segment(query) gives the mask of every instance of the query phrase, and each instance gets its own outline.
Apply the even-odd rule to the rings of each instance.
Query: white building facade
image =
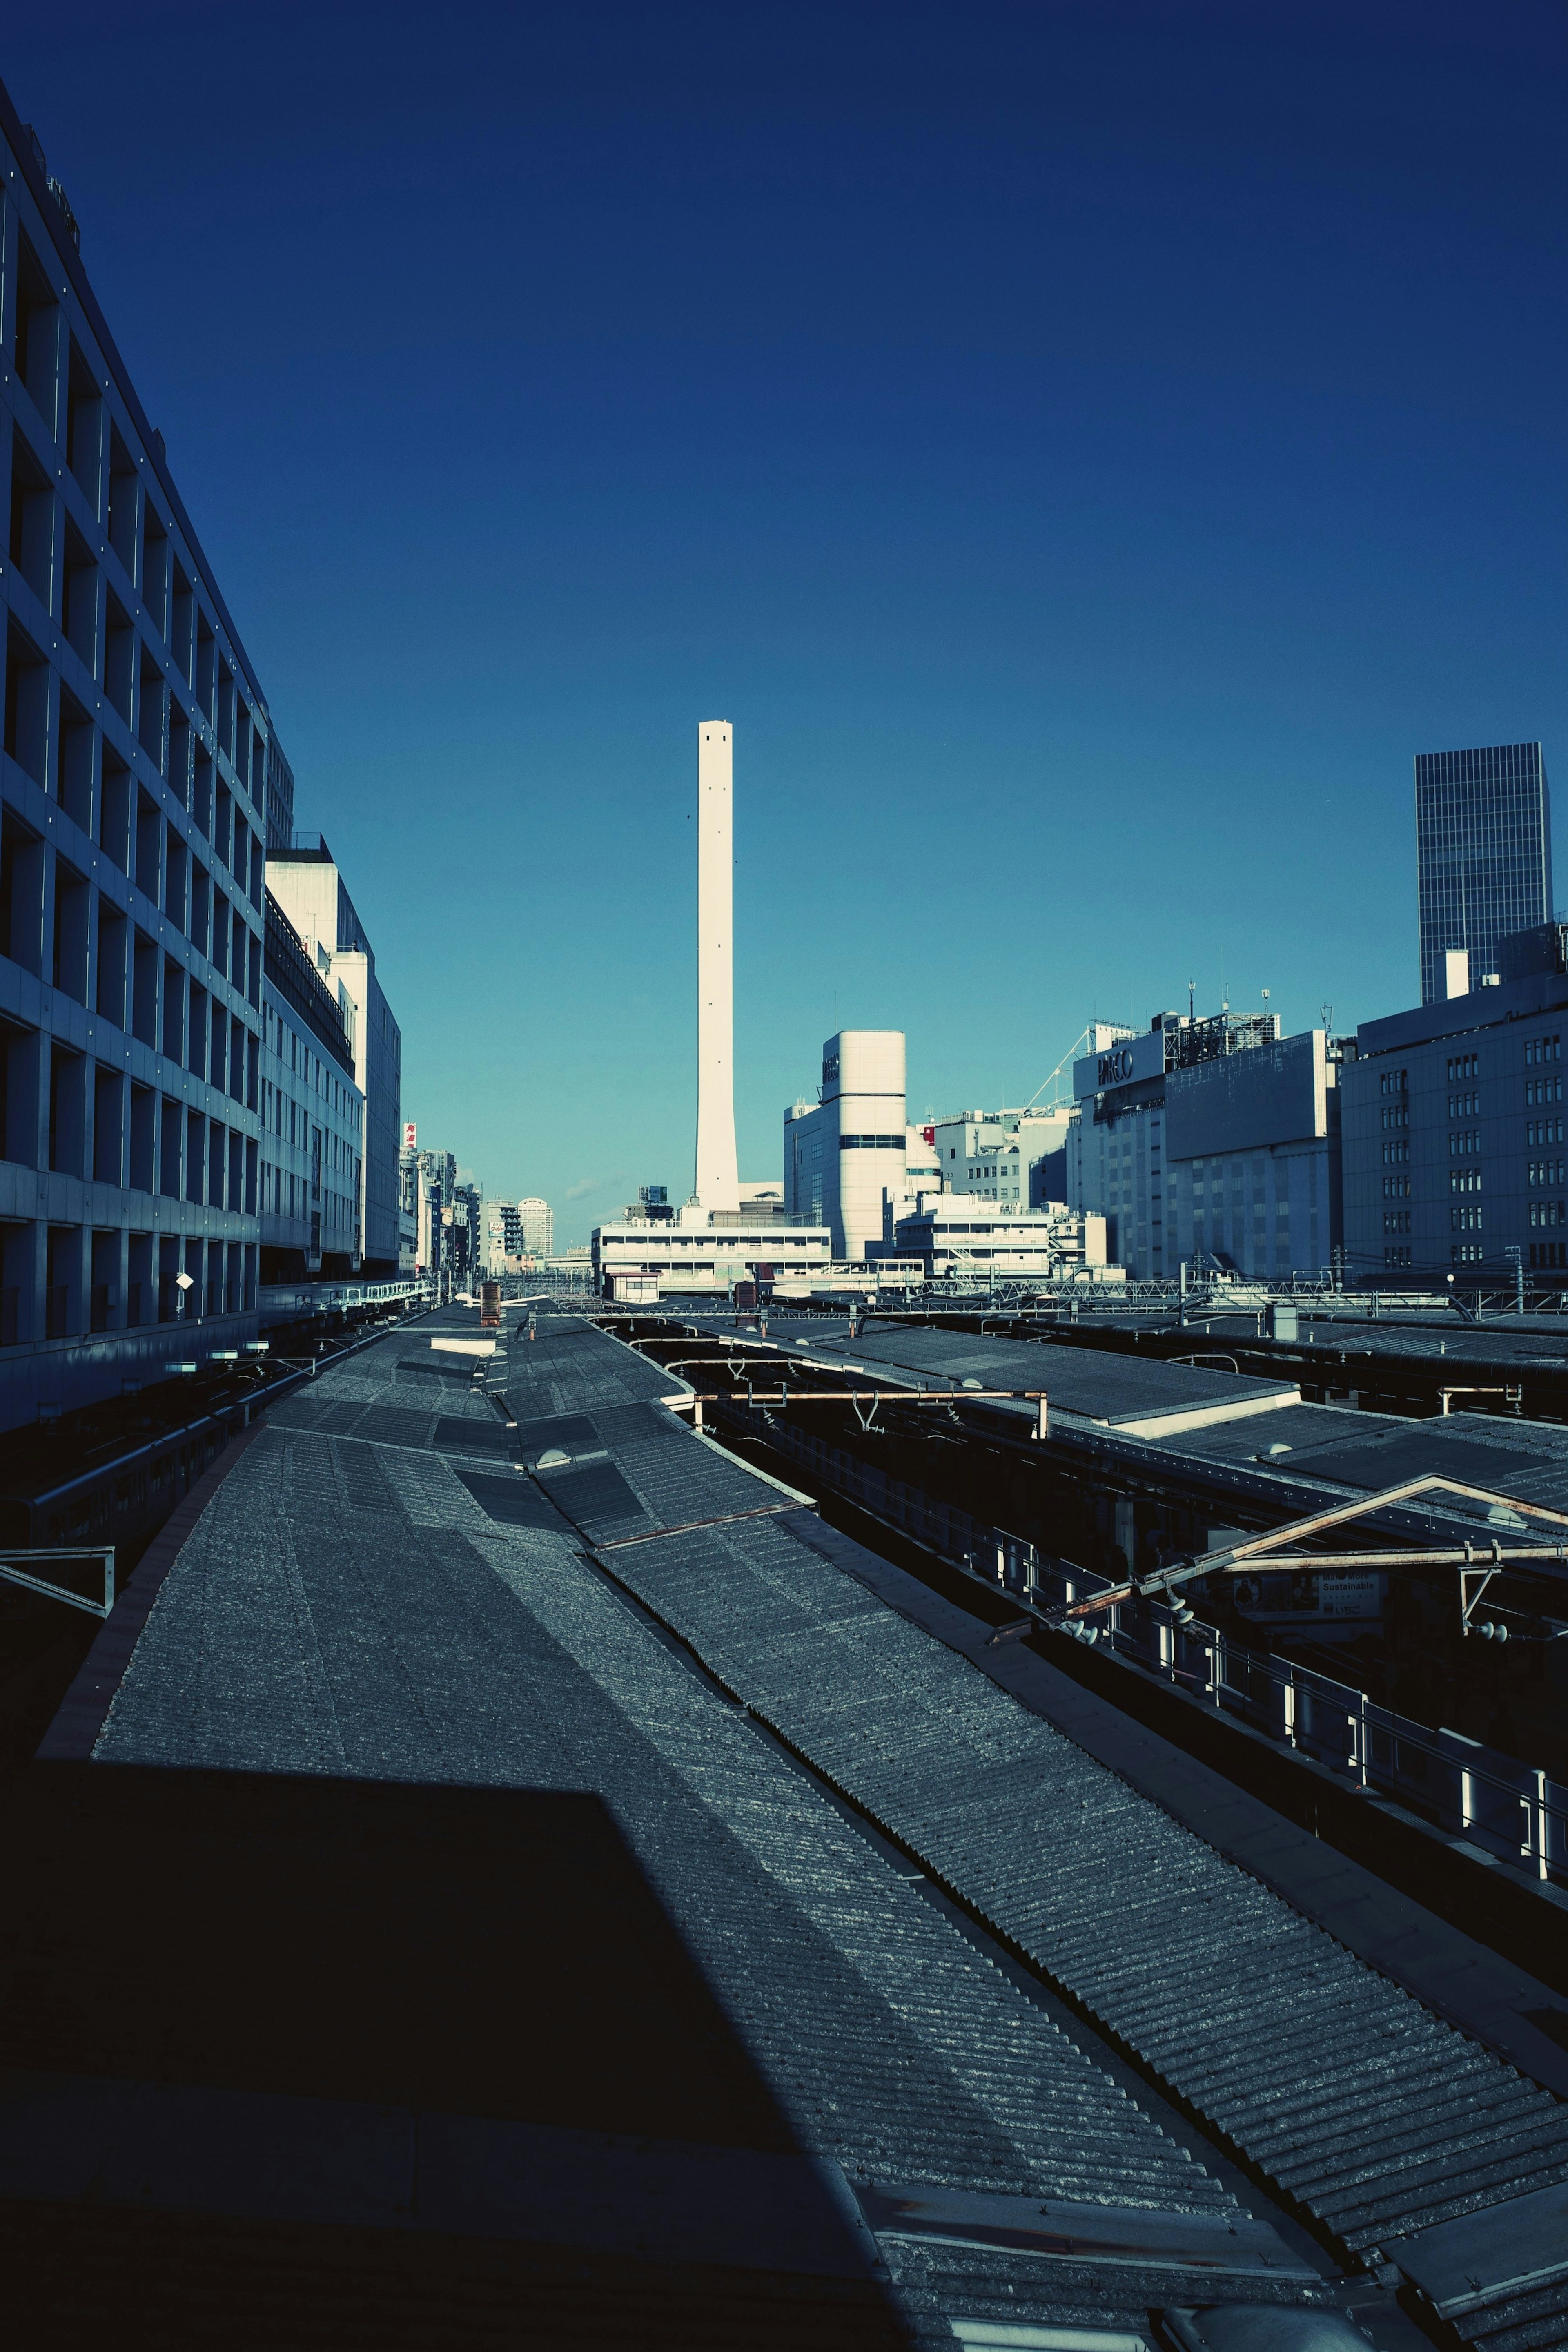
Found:
[[[260,1187],[261,1279],[278,1283],[309,1276],[343,1276],[361,1271],[360,1214],[364,1102],[355,1080],[350,1024],[354,1010],[343,989],[336,996],[269,892],[266,907],[261,1078],[262,1151]]]
[[[1321,1029],[1283,1037],[1276,1016],[1235,1016],[1227,1013],[1201,1019],[1163,1013],[1140,1034],[1104,1026],[1092,1035],[1092,1051],[1073,1066],[1080,1117],[1067,1137],[1068,1196],[1072,1205],[1105,1218],[1108,1259],[1135,1278],[1173,1278],[1186,1261],[1266,1281],[1321,1272],[1331,1265],[1341,1234],[1338,1066]]]
[[[1065,1200],[1065,1147],[1068,1131],[1076,1115],[1071,1106],[1041,1110],[973,1111],[935,1122],[932,1138],[946,1189],[1017,1208],[1042,1208],[1049,1200]]]
[[[554,1247],[553,1226],[553,1211],[548,1201],[537,1196],[526,1196],[516,1203],[522,1254],[541,1259],[552,1255]]]
[[[773,1286],[779,1289],[829,1276],[832,1259],[830,1233],[825,1226],[795,1227],[762,1222],[748,1229],[743,1223],[721,1225],[632,1220],[608,1223],[593,1230],[591,1245],[595,1287],[601,1296],[624,1302],[646,1303],[666,1295],[732,1296],[738,1285]]]
[[[898,1222],[893,1241],[897,1256],[921,1260],[927,1279],[972,1276],[992,1282],[1023,1276],[1103,1278],[1106,1269],[1104,1221],[1097,1215],[1078,1213],[1059,1203],[1041,1211],[1001,1207],[992,1210],[977,1196],[945,1195],[936,1200],[922,1199],[915,1213]]]
[[[890,1208],[895,1210],[908,1200],[904,1034],[897,1031],[842,1031],[824,1042],[819,1101],[797,1101],[784,1114],[784,1192],[786,1215],[794,1223],[823,1223],[830,1233],[835,1259],[861,1261],[886,1240]]]
[[[308,950],[320,961],[323,976],[334,992],[340,985],[353,1007],[354,1079],[365,1103],[360,1212],[363,1266],[366,1273],[390,1275],[399,1270],[402,1183],[401,1034],[376,974],[374,951],[326,843],[319,835],[303,842],[297,836],[290,848],[268,851],[266,882]]]

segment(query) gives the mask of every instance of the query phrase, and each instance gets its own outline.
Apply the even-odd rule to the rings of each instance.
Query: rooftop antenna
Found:
[[[1325,1034],[1332,1029],[1333,1014],[1333,1004],[1325,1000],[1320,1006],[1320,1011]]]
[[[1189,1026],[1195,1021],[1195,981],[1189,977]]]

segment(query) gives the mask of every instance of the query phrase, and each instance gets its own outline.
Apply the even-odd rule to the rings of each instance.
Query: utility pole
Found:
[[[1525,1294],[1522,1248],[1519,1245],[1511,1245],[1505,1248],[1503,1255],[1513,1262],[1515,1272],[1516,1312],[1521,1316],[1525,1313]]]

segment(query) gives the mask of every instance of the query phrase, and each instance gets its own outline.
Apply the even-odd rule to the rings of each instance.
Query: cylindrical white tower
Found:
[[[706,1211],[737,1209],[739,1201],[733,1087],[733,937],[732,730],[728,721],[700,722],[697,824],[698,846],[698,1077],[695,1193]]]

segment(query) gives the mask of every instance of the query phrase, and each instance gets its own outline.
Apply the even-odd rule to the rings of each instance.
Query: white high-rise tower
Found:
[[[695,1194],[706,1211],[735,1211],[739,1204],[733,1085],[733,937],[732,730],[728,721],[700,722],[697,824],[698,845],[698,1078]]]

